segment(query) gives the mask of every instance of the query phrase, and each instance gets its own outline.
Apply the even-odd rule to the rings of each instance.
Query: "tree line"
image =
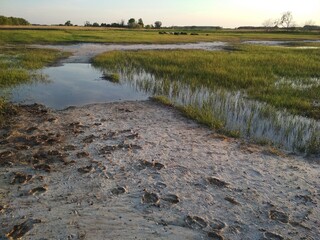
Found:
[[[0,25],[30,25],[30,23],[26,20],[22,18],[12,17],[10,17],[0,16]]]
[[[96,22],[92,23],[88,21],[87,20],[84,24],[84,26],[89,27],[107,27],[124,28],[128,28],[137,29],[141,28],[152,29],[157,28],[155,29],[160,29],[162,25],[162,22],[160,21],[155,21],[154,24],[149,24],[145,25],[142,18],[140,18],[137,20],[134,18],[130,18],[126,24],[124,20],[122,20],[116,23],[112,23],[108,24],[106,23],[102,23],[100,24]],[[68,21],[66,21],[64,25],[67,26],[73,26],[73,25],[69,19]]]

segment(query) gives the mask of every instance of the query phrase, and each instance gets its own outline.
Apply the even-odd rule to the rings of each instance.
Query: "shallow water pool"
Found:
[[[11,90],[10,100],[15,103],[28,104],[39,103],[55,109],[63,109],[72,106],[80,106],[93,103],[108,102],[123,101],[146,100],[150,96],[125,83],[121,84],[109,82],[109,81],[102,79],[103,73],[99,70],[93,67],[88,63],[66,63],[60,66],[44,68],[41,72],[42,74],[46,75],[48,80],[21,85]]]

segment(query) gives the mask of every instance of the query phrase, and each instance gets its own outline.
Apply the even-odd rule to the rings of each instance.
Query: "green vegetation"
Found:
[[[0,25],[29,25],[30,23],[26,20],[22,18],[10,17],[0,16]]]
[[[319,49],[296,49],[280,47],[246,46],[238,46],[232,51],[211,51],[213,52],[195,50],[155,51],[125,52],[109,52],[96,57],[93,62],[97,66],[117,69],[121,68],[144,70],[155,75],[157,78],[168,79],[171,81],[183,81],[193,88],[197,88],[204,86],[211,89],[222,88],[230,90],[243,90],[250,98],[265,102],[280,109],[286,109],[292,113],[317,119],[320,119],[320,107],[316,103],[320,103],[320,60]]]
[[[213,31],[208,30],[197,31],[198,35],[190,35],[196,30],[183,30],[189,35],[182,35],[160,34],[155,30],[119,30],[100,28],[68,27],[60,27],[59,29],[52,27],[47,27],[39,28],[31,26],[20,29],[0,29],[0,44],[40,44],[38,43],[46,44],[73,43],[86,42],[109,43],[145,43],[149,44],[154,43],[158,43],[162,44],[169,43],[181,43],[204,42],[216,41],[237,42],[248,40],[308,40],[319,40],[319,32],[293,32],[281,31],[277,32],[257,31],[229,31],[225,30]],[[176,30],[167,29],[162,31],[172,32]]]
[[[40,79],[44,77],[38,74],[34,70],[40,69],[47,65],[56,61],[61,58],[66,57],[69,53],[63,53],[55,50],[41,49],[36,49],[17,47],[10,48],[4,47],[0,48],[1,52],[0,57],[0,92],[7,88],[13,87],[13,86],[31,81],[34,79]],[[4,116],[11,108],[8,104],[3,95],[0,99],[0,124],[3,120]]]
[[[109,73],[105,72],[104,71],[103,76],[102,78],[108,81],[115,83],[120,83],[120,78],[119,74],[115,73]]]

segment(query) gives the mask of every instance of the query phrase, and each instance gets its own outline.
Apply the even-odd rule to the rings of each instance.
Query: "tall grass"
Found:
[[[265,102],[280,109],[286,109],[291,113],[318,119],[320,119],[320,107],[316,103],[320,103],[320,84],[316,85],[311,85],[307,88],[300,87],[295,88],[288,85],[280,84],[276,83],[282,79],[287,79],[301,86],[301,80],[316,79],[320,82],[320,49],[294,49],[278,47],[238,46],[236,51],[227,52],[223,51],[215,51],[211,52],[194,50],[158,51],[122,52],[109,52],[101,55],[94,58],[94,64],[101,67],[116,68],[142,69],[160,78],[172,81],[182,81],[193,87],[205,86],[209,88],[214,89],[218,87],[230,90],[240,90],[245,91],[248,97],[254,99]]]

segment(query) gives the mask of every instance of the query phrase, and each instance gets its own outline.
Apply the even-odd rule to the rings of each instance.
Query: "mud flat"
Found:
[[[184,117],[177,110],[149,101],[97,104],[57,111],[50,110],[40,105],[22,106],[19,115],[14,117],[9,127],[0,129],[0,238],[21,239],[317,239],[320,234],[320,175],[319,160],[284,154],[265,147],[248,144],[239,139],[232,139],[218,134]]]

